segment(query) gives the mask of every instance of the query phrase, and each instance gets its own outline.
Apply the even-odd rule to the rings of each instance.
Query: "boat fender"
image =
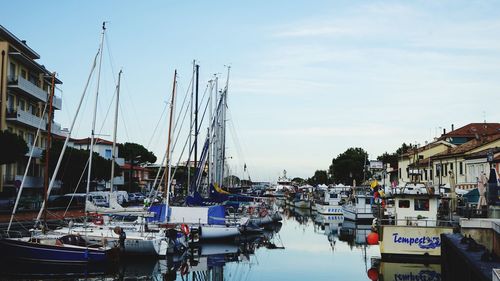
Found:
[[[189,228],[187,224],[181,224],[181,230],[186,236],[189,235],[190,231],[189,232]]]

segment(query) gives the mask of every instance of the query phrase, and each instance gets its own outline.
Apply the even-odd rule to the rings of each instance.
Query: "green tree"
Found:
[[[87,178],[87,168],[86,168],[89,157],[89,151],[67,147],[64,154],[58,174],[56,178],[63,181],[63,192],[73,192],[73,191],[80,180],[79,192],[83,192],[85,190],[84,186]],[[95,151],[93,155],[91,177],[91,181],[95,183],[97,181],[109,181],[111,176],[111,168],[112,160],[108,160],[98,155]],[[50,151],[49,171],[51,175],[53,174],[60,154],[62,150],[63,142],[55,140],[52,144]],[[121,171],[120,167],[115,162],[115,174],[119,175]],[[42,159],[44,163],[46,159],[46,152],[44,152]]]
[[[315,186],[321,184],[328,184],[328,175],[326,170],[316,170],[314,175],[312,177],[307,180],[308,184]]]
[[[385,164],[390,164],[391,167],[395,169],[398,167],[398,162],[402,154],[403,154],[414,148],[415,147],[410,144],[403,143],[395,152],[390,154],[386,152],[380,156],[377,157],[377,160],[381,161]]]
[[[119,153],[119,157],[123,158],[129,162],[134,161],[134,165],[137,164],[152,163],[156,162],[157,158],[153,152],[149,151],[143,146],[139,144],[127,142],[123,144],[118,144]]]
[[[349,148],[344,152],[340,154],[332,160],[332,163],[329,168],[330,174],[333,180],[337,183],[341,183],[347,185],[351,185],[354,178],[358,184],[362,182],[364,177],[364,169],[366,164],[365,162],[368,158],[368,153],[361,148]]]
[[[298,177],[296,177],[291,180],[293,181],[291,182],[296,183],[300,185],[304,184],[306,181],[305,179]]]
[[[25,141],[19,136],[8,131],[0,131],[0,164],[8,164],[13,163],[23,158],[28,152],[28,147]]]

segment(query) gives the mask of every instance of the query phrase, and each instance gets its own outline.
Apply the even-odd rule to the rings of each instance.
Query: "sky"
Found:
[[[216,75],[226,82],[227,66],[231,66],[228,100],[228,139],[227,153],[231,171],[241,177],[250,177],[255,181],[275,181],[284,169],[289,177],[311,178],[315,170],[326,170],[332,159],[350,147],[363,147],[373,159],[385,152],[394,152],[403,142],[424,145],[453,124],[457,128],[472,122],[499,122],[500,60],[500,1],[302,1],[296,0],[252,1],[95,1],[5,1],[0,23],[41,55],[39,62],[58,75],[63,82],[58,93],[63,99],[63,110],[56,112],[56,121],[69,128],[99,44],[102,21],[108,21],[107,26],[99,95],[96,131],[104,138],[111,139],[113,115],[112,103],[118,71],[123,68],[118,142],[138,142],[151,150],[161,159],[166,147],[167,119],[164,111],[170,98],[174,69],[178,71],[178,109],[191,84],[193,59],[200,65],[200,94],[205,89],[208,81]],[[96,83],[94,78],[71,136],[89,137]],[[174,151],[180,151],[184,142],[180,140]],[[248,174],[242,171],[246,162]]]

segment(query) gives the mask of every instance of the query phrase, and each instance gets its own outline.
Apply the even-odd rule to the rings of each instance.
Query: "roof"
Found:
[[[22,40],[21,40],[0,24],[0,38],[1,38],[7,41],[17,49],[26,54],[29,58],[34,59],[39,59],[40,57],[38,53],[37,53],[26,44],[26,41]]]
[[[489,123],[483,122],[485,123],[471,123],[450,132],[442,135],[438,140],[444,140],[448,138],[459,137],[476,138],[477,136],[481,137],[482,136],[488,136],[498,134],[500,134],[500,123]]]
[[[434,159],[440,159],[455,155],[460,155],[489,143],[493,142],[494,141],[500,140],[500,134],[496,134],[498,135],[495,135],[484,137],[477,139],[473,139],[463,144],[453,148],[450,148],[446,151],[437,154],[431,157]]]
[[[491,148],[486,149],[470,154],[465,157],[465,159],[472,159],[483,158],[487,157],[488,153],[491,151],[495,154],[500,153],[500,147],[496,147],[494,148],[489,149]],[[495,159],[496,159],[500,157],[500,154],[495,157]]]
[[[414,153],[419,153],[432,148],[436,147],[440,145],[445,145],[451,147],[455,146],[454,145],[443,140],[437,140],[439,141],[435,141],[423,146],[419,147],[415,150],[416,149],[410,149],[405,153],[401,156],[408,156],[416,154]]]
[[[72,139],[71,142],[73,142],[75,144],[90,144],[90,137],[82,139]],[[94,138],[95,144],[100,144],[111,145],[114,143],[112,142],[104,139],[98,138]]]

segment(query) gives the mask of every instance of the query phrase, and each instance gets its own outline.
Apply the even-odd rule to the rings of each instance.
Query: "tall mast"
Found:
[[[46,223],[47,213],[47,207],[46,209],[48,197],[49,175],[49,167],[50,153],[52,138],[51,130],[51,126],[53,115],[53,100],[55,84],[55,73],[53,71],[51,81],[51,91],[49,97],[49,108],[47,122],[48,122],[47,127],[47,137],[45,165],[44,178],[44,205],[45,207],[43,211],[43,219]]]
[[[120,70],[118,76],[118,82],[116,88],[116,100],[115,113],[114,128],[113,135],[112,156],[111,172],[110,185],[110,192],[113,192],[114,186],[114,175],[116,156],[116,151],[115,153],[116,146],[117,126],[118,119],[119,103],[120,85],[122,70]]]
[[[222,160],[221,167],[221,186],[224,179],[225,158],[225,153],[226,133],[226,120],[227,100],[228,88],[230,72],[230,66],[228,66],[227,75],[227,77],[225,89],[223,93],[223,97],[222,120],[222,138],[221,143],[222,155],[221,162]]]
[[[167,144],[166,161],[167,165],[166,169],[168,169],[167,173],[167,177],[165,177],[165,192],[164,196],[166,196],[166,202],[167,208],[169,205],[169,191],[171,183],[171,150],[170,152],[171,142],[172,127],[173,125],[174,107],[176,87],[177,70],[175,70],[174,73],[172,92],[170,107],[170,115],[169,122],[168,137]]]
[[[99,62],[97,80],[95,100],[94,106],[92,126],[91,133],[90,145],[89,158],[88,172],[87,176],[86,193],[86,200],[88,200],[88,196],[90,189],[91,171],[94,145],[95,131],[96,116],[99,91],[100,81],[100,76],[102,63],[103,45],[106,27],[105,26],[105,22],[103,22],[102,27],[102,33],[100,47]],[[87,213],[87,204],[85,204],[85,213]]]
[[[197,154],[198,126],[198,103],[199,83],[199,66],[197,63],[195,66],[196,81],[195,98],[195,118],[194,125],[195,129],[194,142],[194,161],[195,171],[197,171]]]
[[[190,173],[191,175],[191,152],[192,144],[193,124],[193,106],[194,88],[193,81],[194,83],[195,71],[195,65],[196,61],[194,59],[193,61],[193,65],[192,82],[191,86],[190,107],[190,119],[189,140],[189,150],[187,162],[187,184],[188,192],[190,191],[189,190],[191,178]]]

